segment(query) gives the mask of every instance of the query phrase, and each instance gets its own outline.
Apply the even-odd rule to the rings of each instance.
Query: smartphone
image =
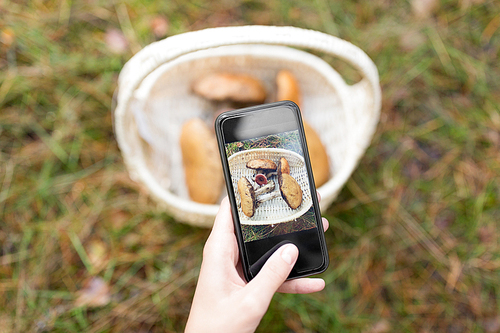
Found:
[[[291,101],[283,101],[224,112],[217,117],[215,127],[226,183],[244,275],[248,282],[256,276],[268,258],[281,246],[287,243],[294,243],[299,248],[299,257],[288,278],[291,279],[321,273],[328,267],[329,261],[320,211],[299,107]]]

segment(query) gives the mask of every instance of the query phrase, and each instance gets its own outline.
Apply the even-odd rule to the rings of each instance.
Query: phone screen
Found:
[[[256,275],[270,255],[281,245],[290,242],[299,247],[299,257],[289,278],[314,274],[323,271],[329,263],[325,244],[319,208],[302,127],[300,112],[295,104],[290,102],[280,102],[225,113],[218,117],[216,126],[228,190],[236,226],[245,274],[249,280]]]

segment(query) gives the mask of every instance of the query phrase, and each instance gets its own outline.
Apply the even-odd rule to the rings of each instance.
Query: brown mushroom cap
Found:
[[[255,192],[252,186],[246,177],[241,177],[238,182],[237,186],[241,201],[241,208],[243,212],[246,216],[251,217],[255,214],[256,206],[255,201],[256,203]]]
[[[210,100],[219,101],[231,101],[243,103],[262,103],[266,98],[266,91],[264,85],[260,80],[249,75],[243,74],[219,72],[221,73],[213,73],[202,77],[194,82],[192,88],[195,93]]]
[[[267,172],[271,171],[275,171],[277,167],[275,163],[272,161],[268,159],[256,159],[248,162],[247,161],[246,167],[251,169],[258,170],[262,170]]]
[[[288,174],[284,173],[280,173],[278,181],[280,186],[280,190],[282,197],[289,207],[293,209],[297,209],[301,205],[302,201],[302,190],[300,186],[294,178]]]
[[[281,173],[290,174],[290,167],[288,161],[285,159],[287,158],[282,157],[278,163],[277,170],[278,168],[278,173]]]

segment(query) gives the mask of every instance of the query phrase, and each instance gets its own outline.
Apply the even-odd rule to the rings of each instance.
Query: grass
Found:
[[[500,331],[500,247],[499,243],[500,197],[500,68],[500,5],[494,0],[442,1],[428,17],[417,18],[410,1],[265,1],[257,0],[213,2],[205,1],[77,1],[57,0],[15,1],[0,1],[0,331],[53,332],[183,331],[201,260],[202,246],[210,231],[178,224],[151,200],[146,190],[129,179],[114,138],[110,108],[117,77],[124,63],[140,48],[164,36],[155,36],[149,23],[158,15],[168,19],[168,36],[205,27],[251,24],[292,25],[332,33],[359,46],[373,59],[379,70],[383,96],[381,119],[370,148],[333,205],[323,214],[329,218],[331,227],[326,236],[331,258],[330,268],[323,276],[327,282],[325,291],[311,295],[276,295],[259,328],[261,332],[496,332]],[[104,306],[77,306],[77,301],[90,285],[99,285]],[[113,53],[105,33],[111,29],[122,31],[128,43],[120,53]],[[359,79],[354,69],[335,59],[328,59],[351,83]]]

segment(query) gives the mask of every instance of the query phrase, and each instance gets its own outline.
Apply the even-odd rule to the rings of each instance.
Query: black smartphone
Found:
[[[307,276],[323,272],[328,266],[329,262],[319,206],[299,107],[294,102],[284,101],[225,112],[216,117],[215,127],[235,228],[245,278],[249,281],[256,275],[273,252],[286,243],[293,243],[299,248],[299,257],[288,279]]]

